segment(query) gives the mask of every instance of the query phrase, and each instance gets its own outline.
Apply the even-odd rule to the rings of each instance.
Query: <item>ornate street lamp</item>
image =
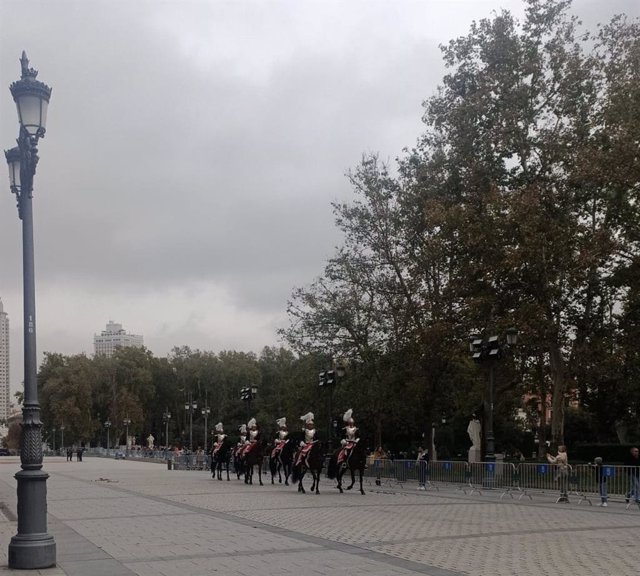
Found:
[[[9,170],[11,192],[16,195],[19,217],[22,221],[23,254],[24,334],[24,389],[23,420],[21,430],[21,470],[16,474],[17,490],[18,532],[10,541],[8,553],[8,567],[18,569],[38,569],[53,566],[56,562],[56,545],[52,536],[47,533],[47,517],[46,482],[48,475],[42,469],[42,427],[37,387],[36,331],[32,197],[34,177],[38,160],[38,142],[45,134],[47,109],[52,89],[36,79],[37,71],[29,67],[29,61],[24,51],[21,58],[21,79],[11,84],[10,90],[16,104],[20,126],[17,147],[5,152]]]
[[[61,435],[61,450],[64,451],[64,433],[65,427],[63,423],[62,423],[60,427]]]

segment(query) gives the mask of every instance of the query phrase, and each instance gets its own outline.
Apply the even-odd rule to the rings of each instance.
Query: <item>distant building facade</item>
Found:
[[[143,347],[143,335],[128,334],[123,328],[121,324],[110,321],[106,324],[106,329],[99,335],[94,335],[94,349],[95,355],[99,355],[112,356],[117,347]]]
[[[4,312],[2,300],[0,298],[0,421],[5,422],[8,420],[10,413],[10,350],[9,321],[8,314]]]

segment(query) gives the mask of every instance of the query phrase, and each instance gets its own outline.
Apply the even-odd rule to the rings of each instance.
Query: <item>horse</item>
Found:
[[[363,442],[356,442],[348,457],[342,463],[338,464],[338,457],[342,449],[342,447],[333,453],[329,461],[327,473],[328,478],[337,480],[337,487],[341,493],[343,493],[342,484],[342,477],[348,469],[351,474],[351,484],[345,488],[350,491],[355,483],[355,471],[359,471],[360,494],[365,495],[363,487],[363,477],[366,464],[366,451]]]
[[[264,445],[262,441],[259,440],[255,442],[256,443],[251,445],[251,449],[246,453],[242,455],[242,459],[244,467],[245,479],[245,484],[253,484],[253,470],[254,466],[258,465],[258,474],[260,486],[263,486],[262,477],[262,467],[264,456]]]
[[[240,444],[235,446],[232,450],[234,468],[238,481],[244,473],[243,451],[245,446],[244,444]]]
[[[284,473],[285,479],[285,486],[289,486],[288,478],[291,475],[295,449],[295,445],[293,439],[288,439],[274,458],[272,450],[269,460],[269,468],[270,468],[272,484],[274,484],[274,478],[277,472],[279,483],[282,483],[282,473]]]
[[[221,446],[216,450],[211,452],[211,469],[213,478],[217,477],[218,480],[222,480],[222,473],[223,467],[226,469],[227,481],[230,481],[229,472],[232,449],[231,443],[227,437],[223,441]]]
[[[292,481],[298,483],[298,492],[306,493],[302,481],[307,471],[311,472],[313,478],[313,482],[311,487],[311,491],[319,495],[319,482],[322,469],[324,462],[324,454],[321,442],[315,440],[306,456],[302,458],[300,462],[294,465],[292,471]],[[296,454],[295,462],[297,462],[298,456],[302,447]]]

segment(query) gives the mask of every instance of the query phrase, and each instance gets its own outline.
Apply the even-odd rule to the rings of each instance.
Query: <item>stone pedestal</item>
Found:
[[[481,460],[481,449],[472,446],[469,450],[468,455],[468,461],[469,463],[480,462]]]

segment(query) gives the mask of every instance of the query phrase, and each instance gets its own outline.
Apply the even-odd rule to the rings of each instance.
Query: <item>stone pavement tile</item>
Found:
[[[154,562],[128,563],[127,567],[140,576],[209,576],[213,574],[228,576],[298,576],[302,575],[343,576],[403,576],[417,573],[372,560],[334,551],[320,550],[315,552],[307,551],[303,552],[275,553],[248,558],[241,555],[214,559],[178,560],[171,562]]]
[[[536,576],[551,574],[558,576],[629,576],[637,574],[640,563],[640,552],[637,546],[637,532],[625,529],[611,530],[594,528],[591,532],[580,534],[578,539],[574,531],[496,536],[479,536],[474,538],[442,539],[431,541],[396,544],[370,545],[370,549],[401,558],[478,576]]]

